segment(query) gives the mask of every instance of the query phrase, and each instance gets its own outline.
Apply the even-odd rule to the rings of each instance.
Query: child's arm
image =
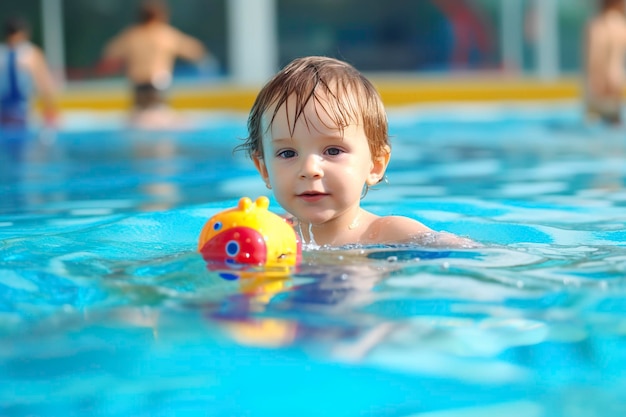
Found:
[[[35,84],[42,106],[42,113],[45,124],[51,126],[56,125],[58,116],[57,99],[57,90],[54,78],[43,53],[39,48],[35,48],[32,55],[31,68]]]

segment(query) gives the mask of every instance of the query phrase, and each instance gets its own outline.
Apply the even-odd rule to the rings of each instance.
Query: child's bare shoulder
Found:
[[[464,247],[480,247],[480,244],[469,239],[445,232],[436,232],[415,219],[403,216],[386,216],[375,219],[371,225],[372,234],[376,234],[379,242],[405,243],[406,242],[429,246]]]
[[[380,241],[403,241],[409,239],[414,236],[420,235],[424,233],[432,232],[432,230],[417,220],[403,216],[383,216],[375,218],[370,226],[370,232],[378,237]]]

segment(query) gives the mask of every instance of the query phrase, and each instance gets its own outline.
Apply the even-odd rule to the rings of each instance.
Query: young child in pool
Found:
[[[248,121],[248,138],[238,148],[246,151],[253,161],[267,187],[272,190],[279,203],[293,218],[304,244],[339,246],[350,244],[425,242],[446,246],[470,245],[471,241],[445,233],[439,234],[414,219],[398,216],[378,216],[360,207],[360,201],[369,188],[382,181],[391,155],[386,114],[381,98],[372,83],[349,64],[332,58],[311,56],[294,60],[274,76],[260,91],[251,110]]]

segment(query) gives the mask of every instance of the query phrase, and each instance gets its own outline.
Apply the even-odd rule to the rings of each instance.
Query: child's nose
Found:
[[[317,155],[310,155],[305,157],[301,166],[300,173],[300,178],[314,178],[323,176],[322,163],[322,158]]]

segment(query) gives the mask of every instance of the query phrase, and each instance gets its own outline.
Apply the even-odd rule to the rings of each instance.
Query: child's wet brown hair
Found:
[[[340,60],[318,56],[310,56],[296,59],[281,70],[265,85],[259,93],[250,112],[247,124],[248,136],[243,144],[235,149],[245,150],[250,157],[263,158],[262,142],[263,134],[270,129],[278,111],[289,100],[295,100],[295,114],[289,122],[291,134],[295,129],[296,122],[302,117],[307,124],[304,108],[313,99],[317,109],[322,109],[330,118],[335,125],[342,129],[352,124],[363,124],[364,131],[368,139],[372,157],[379,156],[389,151],[388,123],[385,110],[379,94],[371,82],[352,66]],[[264,117],[268,117],[269,123],[264,127]]]

